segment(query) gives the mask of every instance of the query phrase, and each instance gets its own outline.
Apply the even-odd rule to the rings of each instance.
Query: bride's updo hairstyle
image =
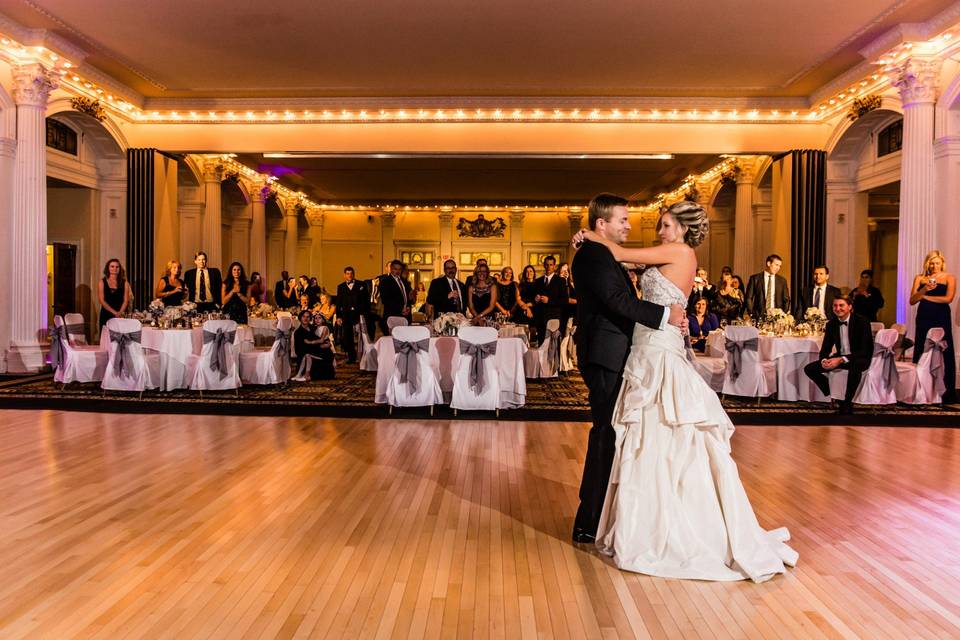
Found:
[[[709,222],[706,211],[701,205],[690,201],[681,201],[675,203],[665,210],[662,214],[669,214],[678,225],[682,225],[686,230],[684,236],[684,242],[691,247],[696,247],[703,243],[709,231]]]

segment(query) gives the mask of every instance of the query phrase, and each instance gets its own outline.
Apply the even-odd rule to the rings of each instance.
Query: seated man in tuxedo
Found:
[[[357,351],[354,336],[354,327],[360,323],[361,316],[368,315],[370,295],[367,285],[363,282],[355,279],[355,269],[351,266],[347,266],[344,270],[344,281],[338,285],[336,302],[337,316],[337,324],[343,327],[341,340],[342,346],[347,356],[347,363],[351,364],[357,362]]]
[[[829,320],[836,318],[833,308],[833,301],[842,294],[840,289],[828,283],[829,277],[829,268],[825,266],[816,266],[813,271],[813,286],[801,290],[793,315],[798,322],[802,322],[808,308],[815,307]]]
[[[427,295],[426,302],[429,316],[434,317],[441,314],[450,312],[457,313],[465,313],[466,307],[466,286],[457,279],[458,268],[455,260],[449,259],[443,263],[444,276],[435,278],[431,281]]]
[[[869,322],[865,318],[852,314],[852,306],[847,297],[837,296],[833,302],[833,312],[835,317],[827,323],[825,333],[818,360],[807,365],[804,370],[806,375],[813,381],[825,396],[830,397],[828,374],[839,369],[847,370],[848,374],[844,398],[839,407],[839,414],[852,414],[852,400],[858,388],[864,371],[869,368],[873,353],[874,344]]]
[[[534,324],[538,341],[543,341],[546,333],[546,325],[549,319],[561,319],[568,297],[566,282],[556,273],[557,261],[552,255],[543,259],[544,275],[537,279],[534,286]],[[565,327],[560,326],[561,334],[565,331]]]
[[[184,282],[188,291],[188,300],[196,304],[198,313],[206,313],[218,310],[221,303],[221,293],[222,277],[218,268],[207,268],[207,255],[202,250],[195,255],[195,267],[186,271],[184,275]]]
[[[410,295],[410,286],[402,277],[403,263],[399,260],[393,260],[390,264],[390,272],[380,277],[378,287],[380,298],[383,308],[381,327],[384,334],[388,336],[387,319],[394,316],[405,317],[409,323],[411,318]]]
[[[764,271],[751,275],[749,278],[745,293],[745,310],[752,318],[756,319],[764,317],[768,311],[777,308],[788,314],[791,310],[789,291],[786,279],[777,275],[782,265],[782,258],[776,254],[772,254],[767,257]]]

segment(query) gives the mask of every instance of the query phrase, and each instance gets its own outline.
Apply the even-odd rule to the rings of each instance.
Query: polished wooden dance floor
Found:
[[[420,637],[907,638],[960,638],[960,430],[862,427],[741,427],[734,438],[735,458],[762,525],[788,525],[801,562],[791,573],[760,585],[663,580],[620,572],[592,551],[568,540],[588,426],[578,424],[153,416],[3,410],[0,414],[0,621],[1,638],[297,638]]]

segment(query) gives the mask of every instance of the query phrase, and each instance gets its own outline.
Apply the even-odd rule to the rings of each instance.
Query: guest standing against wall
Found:
[[[101,330],[111,318],[122,316],[128,309],[132,294],[132,290],[127,280],[125,272],[118,259],[112,258],[104,265],[103,277],[98,286],[98,296],[100,305],[99,324]]]

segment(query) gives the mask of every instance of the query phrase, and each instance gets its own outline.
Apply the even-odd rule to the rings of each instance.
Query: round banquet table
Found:
[[[190,355],[200,355],[203,342],[203,327],[168,329],[161,329],[150,326],[142,326],[141,343],[143,348],[158,352],[160,357],[160,390],[167,391],[189,387],[189,382],[186,378],[187,365]],[[238,325],[234,343],[239,345],[241,353],[254,349],[253,329],[245,325]],[[104,330],[101,334],[101,344],[106,345],[109,338],[109,332]]]
[[[812,401],[823,402],[828,401],[820,391],[806,375],[803,370],[806,365],[818,358],[823,336],[788,336],[778,337],[770,335],[760,335],[758,342],[758,353],[760,361],[771,361],[776,363],[777,375],[777,399],[788,401]],[[708,355],[714,357],[726,357],[724,332],[718,330],[710,333],[708,337],[705,350]]]

